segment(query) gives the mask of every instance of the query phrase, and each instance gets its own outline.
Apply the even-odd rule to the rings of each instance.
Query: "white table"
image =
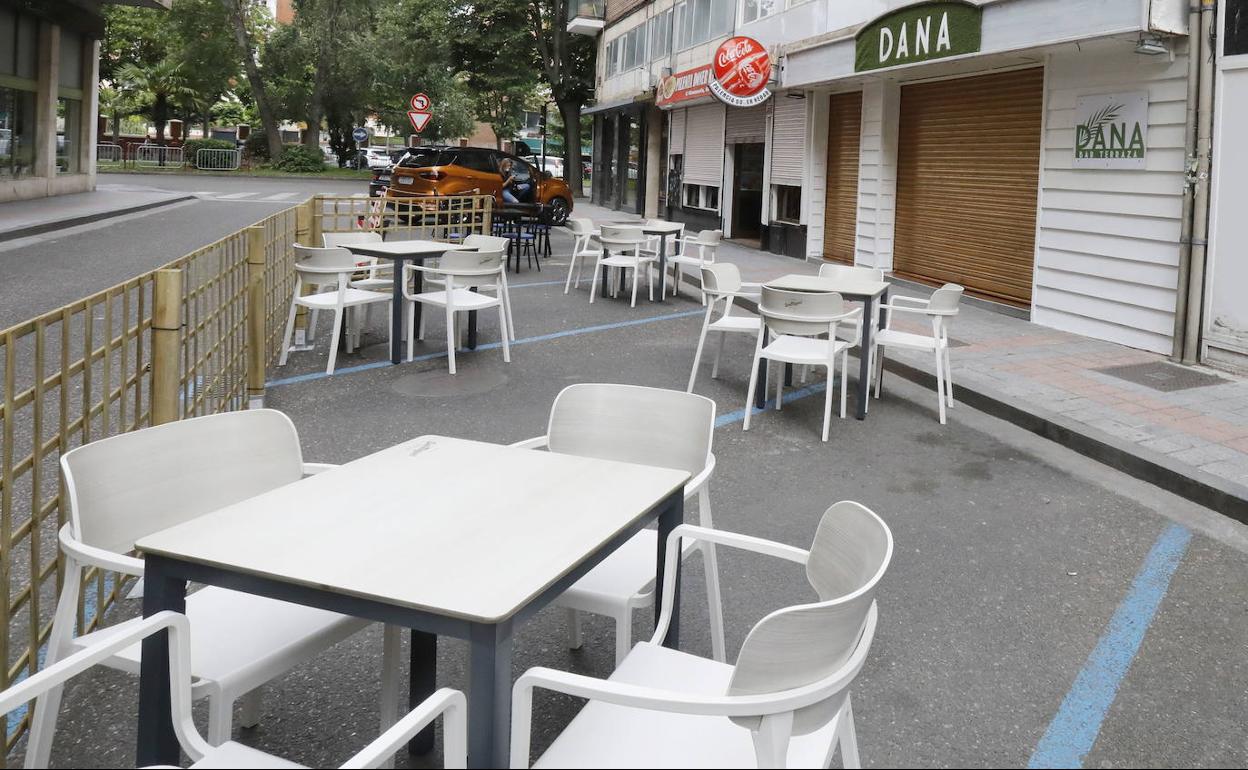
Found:
[[[658,256],[658,265],[661,277],[661,288],[660,301],[664,301],[666,297],[665,289],[666,285],[666,245],[668,236],[677,234],[683,231],[685,225],[681,223],[662,220],[654,221],[633,221],[606,223],[615,226],[636,228],[646,235],[659,237],[660,241]],[[602,278],[602,291],[601,296],[605,298],[607,294],[606,268],[604,266]]]
[[[882,304],[886,304],[890,285],[884,281],[864,280],[860,278],[836,278],[813,275],[789,274],[767,282],[765,286],[785,290],[807,292],[836,292],[849,299],[864,302],[860,355],[860,368],[856,414],[857,419],[865,420],[867,401],[869,394],[869,357],[875,325],[874,306],[877,300]],[[756,407],[762,408],[766,398],[765,388],[761,388],[756,397]],[[766,359],[760,361],[759,378],[766,383]]]
[[[402,336],[403,304],[402,283],[405,263],[409,260],[422,263],[427,259],[440,256],[448,251],[470,249],[459,245],[429,240],[414,239],[384,242],[352,243],[341,245],[355,255],[391,260],[393,264],[393,277],[390,345],[391,349],[391,362],[396,365],[402,361]],[[477,340],[476,327],[476,310],[469,313],[468,348],[475,349]],[[423,275],[419,270],[415,272],[415,291],[420,294]],[[415,303],[416,325],[419,326],[421,303]]]
[[[652,520],[659,521],[657,586],[663,584],[663,543],[683,518],[683,487],[690,475],[683,471],[521,449],[439,436],[426,435],[140,539],[136,546],[145,556],[144,614],[184,610],[186,581],[195,581],[412,628],[411,701],[417,704],[435,690],[437,636],[453,636],[470,642],[469,685],[470,767],[505,767],[509,757],[512,632]],[[138,743],[139,765],[177,763],[179,749],[170,723],[167,639],[164,633],[143,642]],[[667,644],[676,646],[678,635],[675,612]],[[432,747],[431,729],[423,746]]]

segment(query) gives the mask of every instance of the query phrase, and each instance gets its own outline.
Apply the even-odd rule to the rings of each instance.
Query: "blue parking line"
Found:
[[[786,403],[824,392],[827,387],[827,381],[822,381],[799,389],[785,395],[784,399]],[[715,419],[715,427],[720,428],[743,421],[746,413],[746,409],[741,409],[720,415]],[[768,409],[774,408],[776,401],[772,398],[767,400],[762,408],[750,406],[751,415],[757,415]]]
[[[514,346],[554,340],[568,337],[642,325],[664,321],[704,315],[705,310],[699,309],[612,323],[579,328],[519,339],[509,343]],[[388,360],[337,369],[333,375],[322,372],[315,372],[267,382],[266,387],[275,387],[313,381],[333,376],[337,376],[393,366]],[[400,363],[413,363],[447,357],[445,352],[437,352],[414,357],[413,361]],[[501,348],[501,342],[492,342],[478,345],[477,350],[489,350]]]
[[[1128,592],[1109,621],[1109,625],[1079,673],[1049,726],[1037,745],[1028,763],[1028,768],[1081,768],[1084,759],[1095,743],[1105,718],[1169,587],[1172,577],[1184,556],[1191,538],[1191,531],[1177,524],[1170,524],[1155,542],[1139,570]]]

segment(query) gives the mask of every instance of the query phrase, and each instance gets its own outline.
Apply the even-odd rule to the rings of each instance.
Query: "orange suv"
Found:
[[[498,207],[505,210],[536,211],[552,224],[562,224],[572,212],[573,200],[570,189],[564,180],[539,171],[529,162],[508,153],[486,148],[425,146],[412,148],[393,169],[387,196],[402,197],[483,194],[493,195]],[[503,192],[503,177],[499,165],[510,160],[512,176],[523,186],[517,203],[505,202]]]

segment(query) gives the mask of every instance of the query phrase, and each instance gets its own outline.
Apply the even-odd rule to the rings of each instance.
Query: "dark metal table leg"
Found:
[[[660,301],[666,301],[666,246],[667,234],[662,232],[659,236],[660,240],[659,254],[660,290],[661,288]]]
[[[173,727],[170,685],[169,644],[168,631],[162,631],[143,639],[141,661],[139,715],[136,756],[138,766],[164,765],[177,766],[181,760],[181,750]],[[148,558],[144,581],[143,613],[145,618],[166,610],[185,613],[186,581],[165,576],[158,563]]]
[[[763,409],[767,398],[768,370],[768,360],[764,358],[760,358],[758,366],[758,386],[755,392],[755,407],[758,409]],[[767,331],[765,323],[760,332],[764,338],[764,346],[766,343],[766,339]]]
[[[473,768],[501,768],[508,767],[511,694],[511,668],[512,646],[510,622],[506,621],[497,625],[473,624],[470,633],[470,650],[468,696],[468,767]]]
[[[476,350],[478,343],[478,311],[473,310],[468,312],[468,333],[467,348],[470,350]],[[478,287],[471,287],[469,291],[476,291]]]
[[[784,385],[787,387],[793,385],[793,364],[789,363],[786,363],[784,373]]]
[[[405,259],[401,257],[395,257],[393,261],[393,282],[392,291],[390,359],[392,364],[399,364],[402,359],[402,326],[404,299],[402,290]],[[415,308],[413,312],[419,314],[420,310],[419,303],[414,303]]]
[[[671,494],[664,503],[664,508],[658,519],[658,550],[656,566],[656,580],[655,585],[658,598],[655,603],[655,622],[657,623],[662,610],[664,584],[666,565],[666,546],[670,533],[678,526],[684,522],[684,493],[682,488]],[[676,589],[674,593],[671,619],[667,633],[663,641],[664,646],[677,649],[679,640],[680,596],[680,559],[676,559]]]
[[[600,296],[605,299],[608,295],[608,291],[607,286],[609,278],[609,267],[605,265],[601,266],[600,291]]]
[[[867,401],[869,394],[869,376],[870,354],[874,325],[872,321],[873,317],[875,298],[868,296],[864,301],[862,324],[861,346],[859,354],[860,362],[860,368],[858,388],[858,401],[856,409],[856,418],[863,421],[866,415]]]
[[[410,633],[409,678],[409,710],[413,710],[436,691],[437,635],[412,629]],[[408,744],[409,754],[422,755],[429,753],[434,747],[435,733],[433,724],[415,736]]]

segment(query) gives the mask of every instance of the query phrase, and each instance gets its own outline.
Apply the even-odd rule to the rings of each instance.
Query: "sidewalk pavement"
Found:
[[[1165,356],[1038,325],[971,300],[964,303],[952,329],[952,367],[957,401],[1004,418],[1126,472],[1248,523],[1248,380],[1203,367],[1183,367],[1168,362]],[[796,260],[727,242],[718,251],[718,259],[737,263],[746,281],[763,281],[786,273],[817,273],[818,263]],[[934,360],[918,351],[887,350],[888,371],[934,386]],[[578,201],[575,215],[610,221],[635,218]],[[893,278],[895,295],[925,296],[931,289]],[[893,328],[924,333],[923,320],[897,317]],[[886,374],[883,395],[889,398]]]
[[[4,203],[0,205],[0,242],[79,225],[193,199],[193,195],[186,192],[165,191],[127,184],[98,184],[96,191]]]

